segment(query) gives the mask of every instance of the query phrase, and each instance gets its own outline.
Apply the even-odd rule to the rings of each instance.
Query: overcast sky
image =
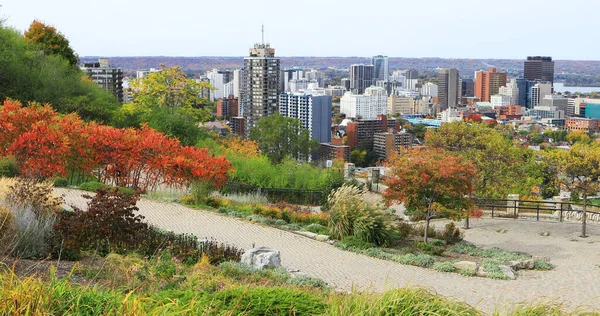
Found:
[[[524,59],[527,55],[544,55],[559,59],[599,60],[600,56],[600,18],[596,17],[600,4],[599,0],[498,0],[382,0],[376,1],[336,0],[303,0],[299,1],[271,0],[172,0],[168,1],[148,0],[2,0],[0,15],[7,19],[6,24],[22,31],[27,29],[32,20],[38,19],[54,26],[70,40],[71,45],[80,56],[245,56],[252,44],[261,40],[261,24],[265,24],[265,38],[275,48],[277,56],[370,56],[380,54],[396,57],[492,58]]]

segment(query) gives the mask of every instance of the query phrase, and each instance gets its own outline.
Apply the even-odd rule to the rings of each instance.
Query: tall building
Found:
[[[227,97],[220,99],[216,101],[216,117],[222,117],[228,120],[233,117],[239,117],[239,100],[232,94]]]
[[[123,86],[123,73],[121,67],[110,67],[108,58],[99,58],[98,62],[85,63],[79,68],[90,77],[90,79],[104,91],[114,95],[122,103],[124,99]]]
[[[387,94],[385,88],[372,86],[365,90],[365,93],[361,95],[354,94],[351,92],[346,92],[340,101],[340,112],[344,114],[348,117],[360,118],[365,120],[376,119],[378,115],[387,114]]]
[[[522,105],[524,106],[526,104],[519,104],[519,95],[520,91],[517,82],[517,80],[513,78],[512,80],[503,87],[499,87],[498,94],[508,96],[510,97],[510,104],[508,105]]]
[[[552,95],[552,84],[548,83],[536,82],[531,88],[529,93],[528,108],[532,108],[535,107],[541,103],[542,99],[544,99],[546,95]]]
[[[246,137],[250,130],[260,118],[269,116],[277,112],[280,90],[280,59],[275,57],[275,49],[268,44],[263,43],[261,44],[256,44],[250,50],[249,56],[244,58],[244,71],[241,101],[241,106],[243,110],[245,133]]]
[[[552,57],[532,56],[528,56],[526,61],[524,63],[524,79],[535,81],[536,80],[543,81],[547,81],[553,84],[554,74],[554,62],[552,61]]]
[[[363,94],[367,88],[374,84],[374,65],[355,64],[351,64],[350,67],[350,91],[355,94]]]
[[[444,69],[440,70],[438,77],[438,105],[441,110],[444,110],[450,107],[456,107],[458,104],[460,90],[459,89],[459,71],[453,68],[451,69]]]
[[[498,93],[500,87],[505,86],[507,77],[506,73],[502,73],[498,72],[496,68],[491,68],[487,71],[480,71],[476,72],[474,83],[475,89],[474,96],[479,98],[483,102],[490,102],[490,97]]]
[[[496,94],[490,97],[490,102],[493,109],[495,109],[499,107],[502,107],[511,105],[512,101],[512,97],[508,95],[500,94]]]
[[[474,97],[475,86],[474,85],[474,79],[468,78],[463,78],[465,79],[461,79],[461,97]]]
[[[394,116],[401,114],[414,114],[415,103],[419,101],[412,97],[403,97],[393,94],[388,97],[388,114]]]
[[[376,118],[378,119],[364,120],[358,120],[348,123],[346,128],[347,134],[347,144],[352,150],[358,146],[371,147],[373,144],[374,134],[382,132],[392,132],[399,131],[401,127],[400,121],[393,119],[388,119],[386,115],[381,115]]]
[[[528,80],[527,80],[523,78],[516,78],[515,81],[519,92],[518,95],[518,100],[515,104],[527,107],[528,95],[529,91],[528,86]]]
[[[226,83],[224,79],[224,75],[216,69],[206,72],[206,76],[208,79],[213,89],[210,92],[210,100],[213,101],[221,99],[225,97],[224,92],[224,84]]]
[[[421,88],[421,95],[426,96],[438,97],[438,86],[435,84],[430,82],[426,82]]]
[[[309,130],[311,137],[316,139],[321,143],[327,143],[331,141],[332,98],[331,96],[315,96],[303,93],[295,93],[293,94],[281,94],[279,97],[279,113],[284,116],[299,119],[305,129]]]
[[[312,82],[316,82],[319,88],[324,88],[324,73],[315,69],[311,69],[311,70],[305,73],[305,79]]]
[[[373,137],[373,150],[378,156],[382,160],[386,160],[390,158],[394,153],[399,152],[403,149],[408,149],[412,147],[412,134],[406,133],[398,133],[385,132],[381,133],[375,133]]]
[[[564,97],[563,96],[550,94],[551,95],[545,95],[541,101],[540,102],[541,106],[556,107],[558,111],[559,110],[564,112],[566,115],[567,111],[568,103],[568,99]]]
[[[372,57],[372,64],[374,68],[373,73],[373,80],[378,80],[389,81],[389,61],[387,56],[378,55]]]
[[[242,69],[237,69],[233,71],[233,94],[235,98],[239,98],[240,97],[243,83],[243,76],[244,70]]]

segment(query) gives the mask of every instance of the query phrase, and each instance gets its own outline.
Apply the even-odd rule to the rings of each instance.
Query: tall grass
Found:
[[[235,193],[219,194],[219,197],[229,200],[235,203],[242,204],[259,204],[264,205],[269,203],[267,195],[259,192],[255,192],[251,193]]]
[[[13,206],[12,211],[15,230],[15,235],[11,245],[12,254],[20,258],[45,258],[51,253],[51,239],[53,235],[53,227],[57,217],[55,213],[36,211],[32,205],[26,205],[24,206]]]

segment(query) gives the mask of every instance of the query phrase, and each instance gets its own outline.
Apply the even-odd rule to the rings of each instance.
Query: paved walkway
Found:
[[[137,203],[141,213],[147,221],[160,227],[180,233],[192,233],[199,237],[212,237],[248,250],[253,246],[267,246],[280,250],[283,266],[296,268],[309,275],[320,278],[340,289],[348,290],[354,287],[376,291],[409,285],[429,288],[440,294],[466,302],[486,312],[510,309],[511,303],[536,299],[558,299],[568,310],[583,305],[600,311],[600,225],[589,225],[590,237],[583,239],[578,237],[579,223],[567,223],[534,222],[506,219],[486,219],[472,222],[472,229],[466,231],[466,240],[485,247],[498,247],[509,250],[526,252],[536,256],[546,256],[557,267],[551,271],[522,271],[517,280],[507,281],[473,277],[466,277],[453,273],[441,273],[428,269],[394,263],[340,250],[326,243],[315,241],[292,233],[269,227],[261,226],[211,212],[192,209],[178,204],[164,203],[143,199]],[[85,208],[86,200],[81,197],[82,191],[57,189],[58,193],[64,195],[67,204]],[[544,231],[550,231],[550,236],[543,237],[539,234]],[[504,228],[506,233],[497,233]]]

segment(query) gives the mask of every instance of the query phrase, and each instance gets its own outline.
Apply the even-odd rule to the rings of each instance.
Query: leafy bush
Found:
[[[217,265],[223,262],[227,262],[231,261],[235,262],[239,262],[244,251],[244,250],[231,245],[220,243],[213,239],[208,240],[200,241],[198,248],[199,254],[204,254],[208,256],[211,264],[213,265]]]
[[[463,275],[464,276],[475,276],[475,271],[466,269],[462,269],[458,270],[459,274]],[[488,270],[488,277],[493,278],[490,275],[490,273]]]
[[[553,265],[547,261],[546,260],[542,260],[539,259],[535,260],[534,261],[534,269],[537,270],[549,270],[553,269]]]
[[[400,259],[400,263],[405,264],[419,266],[424,267],[428,267],[432,266],[435,262],[435,258],[429,255],[425,254],[417,254],[419,255],[411,254],[405,254],[407,255],[400,256],[399,261]]]
[[[446,272],[454,272],[456,269],[451,261],[444,261],[442,262],[437,262],[433,264],[433,269],[437,270],[435,271]]]
[[[299,277],[294,277],[290,278],[289,283],[293,285],[302,287],[321,288],[327,288],[327,283],[325,282],[321,279],[308,276],[297,276]]]
[[[191,194],[194,204],[199,205],[206,205],[209,199],[211,194],[215,189],[213,184],[209,181],[194,181],[191,186]]]
[[[381,246],[389,243],[390,237],[390,233],[385,221],[384,214],[365,201],[362,192],[356,187],[344,185],[330,194],[328,202],[330,208],[328,211],[330,234],[333,238],[340,240],[347,236],[355,236],[364,241],[374,243]]]
[[[59,187],[63,188],[68,186],[69,185],[69,181],[67,179],[59,177],[53,179],[53,186],[55,187]]]
[[[16,229],[13,215],[10,209],[0,206],[0,254],[6,253],[10,248],[11,244],[15,238],[16,234]]]
[[[107,187],[107,185],[101,182],[93,181],[89,181],[91,182],[86,182],[82,183],[77,187],[80,189],[86,191],[90,191],[94,192],[98,190],[99,189]]]
[[[418,236],[423,236],[425,231],[425,226],[421,224],[413,227],[413,235]],[[438,233],[436,229],[434,227],[430,226],[428,230],[428,237],[431,238],[436,238],[438,237]]]
[[[345,236],[340,243],[341,243],[348,247],[351,247],[359,249],[364,249],[373,248],[377,246],[373,243],[366,242],[360,239],[355,236]]]
[[[9,192],[7,193],[5,198],[6,202],[10,208],[14,207],[25,208],[31,206],[32,210],[37,214],[48,213],[55,213],[59,211],[62,205],[63,201],[61,197],[54,195],[53,189],[51,184],[46,182],[36,182],[35,180],[27,179],[19,179],[10,185],[9,186]]]
[[[463,240],[463,234],[460,230],[454,223],[455,222],[451,222],[447,224],[446,224],[443,231],[441,232],[439,237],[444,240],[447,244],[454,244],[459,242]]]
[[[10,156],[6,156],[4,157],[0,157],[0,177],[15,177],[19,175],[19,169],[17,165],[17,163],[14,157]]]
[[[420,241],[416,241],[415,244],[416,248],[420,249],[427,253],[435,256],[439,256],[443,254],[444,249],[436,247],[433,243],[427,243]]]
[[[310,224],[304,227],[305,230],[311,232],[318,234],[326,234],[330,231],[326,227],[320,224],[314,223],[312,224]]]
[[[399,238],[404,239],[411,235],[413,228],[409,223],[404,222],[400,222],[397,226],[396,229]]]
[[[123,187],[118,187],[118,190],[122,193],[128,196],[132,196],[137,194],[137,191],[134,189]]]

